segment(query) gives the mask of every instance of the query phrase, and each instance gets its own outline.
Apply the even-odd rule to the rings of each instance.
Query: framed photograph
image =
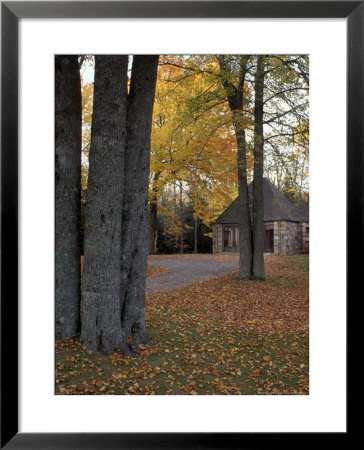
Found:
[[[292,444],[298,433],[303,442],[322,433],[336,433],[338,440],[347,438],[346,304],[356,290],[363,271],[363,104],[363,30],[364,8],[362,1],[167,1],[163,1],[1,2],[1,389],[1,448],[182,448],[247,448],[268,447],[276,438]],[[310,67],[310,223],[310,272],[310,385],[306,395],[122,395],[54,395],[54,182],[54,55],[155,55],[308,55]],[[238,247],[237,224],[229,217],[220,228],[227,249]],[[275,249],[273,224],[266,232],[270,239],[270,249]]]

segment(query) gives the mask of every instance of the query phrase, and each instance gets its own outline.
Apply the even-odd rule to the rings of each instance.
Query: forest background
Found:
[[[149,200],[149,254],[164,253],[208,253],[212,251],[212,225],[221,212],[238,196],[237,161],[237,146],[231,111],[221,79],[220,67],[216,55],[161,55],[159,61],[152,125]],[[309,187],[308,166],[309,162],[308,79],[308,56],[294,55],[287,56],[273,55],[266,58],[265,63],[269,75],[265,77],[264,98],[264,176],[270,179],[293,202],[309,201]],[[81,62],[82,114],[82,196],[81,251],[88,172],[88,158],[91,135],[93,92],[94,56],[85,56]],[[256,68],[256,57],[251,57],[247,70],[244,112],[244,126],[246,130],[247,174],[249,183],[253,177],[254,117],[254,75]],[[239,65],[239,57],[229,56],[231,65]]]
[[[305,187],[308,152],[308,104],[309,72],[307,55],[207,55],[197,56],[119,55],[74,56],[60,55],[55,58],[56,130],[56,337],[73,337],[81,326],[81,340],[90,351],[97,351],[101,347],[108,354],[119,348],[126,354],[133,353],[148,342],[145,326],[145,283],[146,255],[157,253],[158,221],[166,252],[185,251],[185,234],[191,228],[186,219],[189,210],[194,223],[194,253],[198,252],[199,221],[206,230],[238,192],[240,208],[239,239],[239,280],[265,280],[263,250],[264,246],[263,175],[273,170],[276,182],[293,201],[309,200]],[[95,66],[94,85],[79,80],[85,62]],[[253,203],[248,202],[248,181],[253,173]],[[82,202],[84,213],[79,214]],[[202,235],[211,241],[207,232]]]

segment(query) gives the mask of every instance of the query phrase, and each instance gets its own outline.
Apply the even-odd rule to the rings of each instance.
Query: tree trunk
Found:
[[[194,253],[197,254],[198,252],[198,218],[195,218],[194,221]]]
[[[158,209],[157,200],[155,199],[156,200],[151,200],[149,206],[149,237],[148,241],[149,245],[149,254],[152,255],[156,254],[157,248],[157,227]]]
[[[156,254],[157,250],[157,238],[158,234],[157,229],[158,207],[157,200],[157,194],[158,192],[156,184],[160,174],[160,172],[158,172],[154,175],[152,189],[152,193],[149,200],[149,221],[148,225],[149,235],[148,241],[149,245],[149,254],[151,255]]]
[[[55,287],[56,291],[55,314],[55,333],[57,338],[70,338],[77,333],[79,324],[80,304],[80,243],[79,238],[80,216],[81,164],[81,94],[80,77],[77,56],[56,56],[55,61],[55,207],[56,214],[55,225],[56,240],[55,249]]]
[[[128,56],[108,56],[95,56],[94,102],[89,159],[89,169],[87,199],[85,217],[84,266],[82,286],[82,321],[81,338],[86,347],[93,352],[100,348],[107,354],[122,346],[120,291],[120,272],[121,250],[120,245],[122,218],[121,210],[124,182],[124,164],[127,88],[127,78]]]
[[[238,85],[236,86],[230,81],[232,69],[229,66],[228,61],[226,56],[218,56],[223,85],[226,93],[229,106],[232,112],[232,117],[237,143],[238,152],[237,155],[238,179],[238,184],[240,208],[241,214],[239,224],[239,269],[238,278],[241,280],[249,279],[251,274],[252,262],[252,253],[251,242],[252,242],[250,217],[248,197],[247,168],[246,147],[245,128],[243,107],[244,103],[244,86],[249,56],[245,55],[241,57],[239,62]]]
[[[174,217],[177,222],[178,213],[177,208],[177,200],[176,187],[176,183],[173,183],[173,197],[174,213]],[[175,237],[175,244],[174,246],[173,253],[176,253],[178,248],[178,244],[179,236],[178,232],[176,232]]]
[[[182,188],[182,182],[180,182],[180,191],[179,206],[180,222],[181,226],[180,245],[180,253],[183,254],[184,252],[184,228],[183,211],[183,207]]]
[[[150,156],[150,143],[152,116],[157,72],[158,56],[152,55],[140,55],[133,58],[130,89],[128,97],[127,126],[127,133],[124,175],[124,194],[121,245],[121,299],[122,321],[122,351],[127,354],[138,350],[140,344],[147,343],[147,339],[145,327],[145,291],[148,245],[148,191]],[[131,335],[132,345],[128,342]]]
[[[247,174],[246,165],[247,165],[246,154],[245,129],[241,124],[242,118],[237,121],[235,117],[234,124],[238,148],[237,158],[238,172],[238,188],[241,214],[239,224],[239,266],[238,279],[243,280],[250,279],[251,274],[252,258],[251,235],[251,226],[249,204]],[[238,114],[233,112],[233,116]]]
[[[265,279],[264,260],[264,218],[263,195],[263,167],[264,151],[263,128],[263,100],[264,78],[264,57],[258,54],[257,61],[257,68],[255,78],[255,104],[254,117],[255,121],[254,132],[254,167],[253,190],[253,255],[252,278],[263,280]]]

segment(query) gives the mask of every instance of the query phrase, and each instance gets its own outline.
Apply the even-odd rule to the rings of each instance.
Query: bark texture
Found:
[[[263,100],[264,78],[264,57],[261,55],[257,55],[257,68],[255,76],[255,103],[254,118],[255,122],[254,131],[254,167],[253,190],[253,255],[252,278],[263,280],[265,279],[264,260],[264,216],[263,193],[263,171],[264,149],[263,124]]]
[[[252,265],[251,227],[248,198],[247,165],[246,150],[246,142],[244,116],[243,108],[244,102],[244,86],[249,56],[240,56],[239,68],[236,86],[231,80],[232,76],[232,69],[229,63],[228,56],[219,55],[218,58],[223,83],[229,106],[232,112],[233,124],[236,136],[238,152],[237,151],[238,184],[240,207],[242,212],[239,224],[239,272],[238,277],[242,280],[250,278]]]
[[[85,217],[84,264],[82,287],[82,316],[81,339],[88,349],[94,352],[101,348],[105,353],[110,353],[121,346],[122,342],[120,293],[121,273],[121,249],[120,244],[122,220],[122,207],[124,183],[124,165],[127,101],[127,78],[128,56],[95,56],[94,102],[89,159],[89,173]]]
[[[158,235],[157,228],[158,208],[157,199],[157,194],[158,190],[156,184],[159,178],[160,172],[158,172],[153,176],[152,190],[151,195],[149,199],[149,221],[148,225],[149,235],[148,241],[149,245],[149,251],[148,253],[152,255],[156,254],[157,248],[157,239]]]
[[[79,68],[77,56],[56,56],[55,61],[55,208],[56,212],[55,223],[56,242],[55,249],[55,330],[56,338],[70,338],[77,333],[79,324],[80,304],[80,247],[79,243],[81,172],[81,92]]]
[[[239,267],[238,278],[241,280],[249,279],[251,274],[252,258],[251,233],[251,226],[249,206],[248,187],[246,164],[247,165],[246,152],[245,129],[240,128],[240,125],[236,124],[235,128],[238,147],[237,161],[238,169],[238,187],[241,215],[239,223]]]
[[[179,214],[181,227],[180,244],[180,253],[183,254],[184,252],[184,223],[183,204],[183,191],[182,182],[180,182],[179,187]]]
[[[152,255],[156,254],[157,240],[158,235],[157,232],[157,224],[158,210],[157,201],[155,200],[156,201],[151,201],[149,205],[149,254]]]
[[[193,253],[196,254],[198,253],[198,218],[195,218],[194,221],[194,249]]]
[[[139,55],[133,57],[130,90],[128,97],[127,116],[127,132],[124,177],[124,191],[121,244],[121,287],[122,351],[127,354],[138,350],[140,344],[147,343],[147,338],[145,328],[145,291],[148,243],[148,192],[150,157],[150,145],[152,116],[157,73],[158,55]]]

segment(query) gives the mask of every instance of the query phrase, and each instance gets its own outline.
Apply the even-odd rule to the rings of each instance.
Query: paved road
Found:
[[[158,265],[167,267],[169,271],[163,275],[152,277],[147,279],[147,286],[146,291],[147,295],[154,294],[159,292],[171,290],[181,286],[188,285],[224,274],[232,272],[238,269],[238,255],[234,255],[226,259],[212,255],[203,255],[179,256],[164,256],[150,257],[147,264]]]

